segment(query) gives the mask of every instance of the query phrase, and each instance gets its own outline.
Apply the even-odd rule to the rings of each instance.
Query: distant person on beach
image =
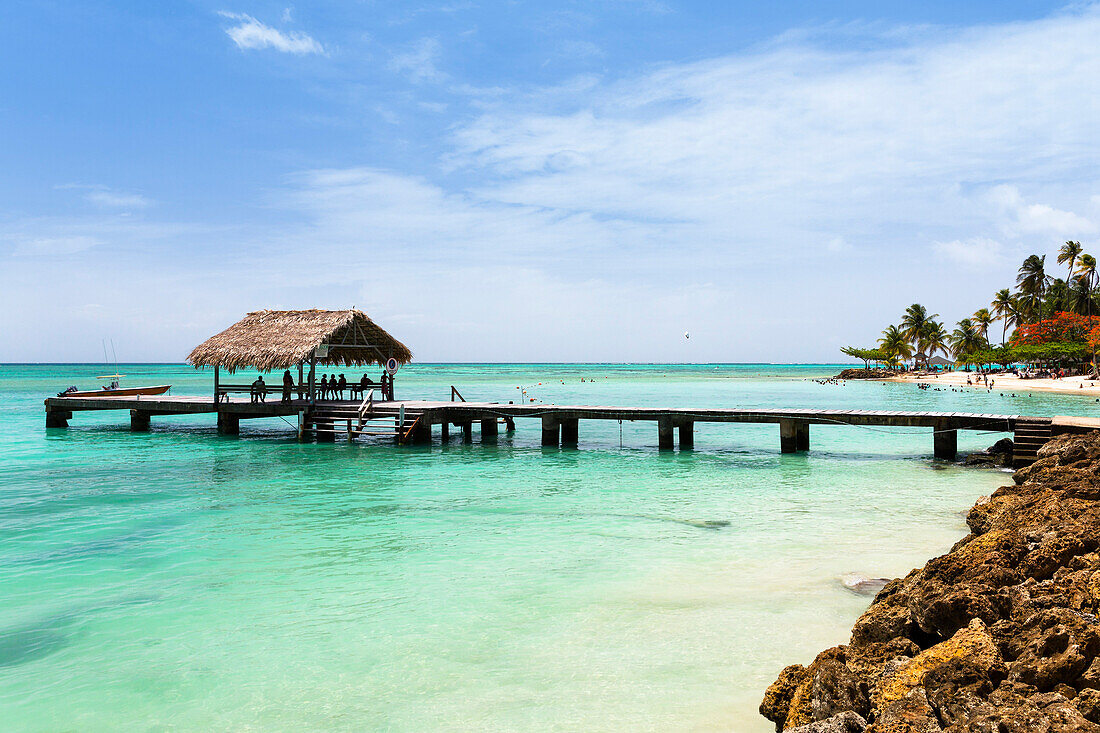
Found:
[[[266,401],[266,385],[261,374],[253,383],[252,382],[250,393],[251,402],[253,403]]]
[[[292,389],[294,385],[294,381],[289,369],[284,371],[282,382],[283,389],[282,394],[282,402],[290,402]]]
[[[342,400],[344,391],[347,389],[347,381],[344,374],[340,374],[337,385],[338,398]]]

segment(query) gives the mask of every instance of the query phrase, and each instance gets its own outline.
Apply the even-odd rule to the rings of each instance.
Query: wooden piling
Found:
[[[447,442],[449,439],[449,433],[450,423],[447,421],[443,421],[440,426],[441,442]]]
[[[669,417],[660,417],[657,421],[659,450],[671,450],[674,448],[673,427],[672,419]]]
[[[235,414],[224,411],[219,411],[217,417],[217,432],[222,435],[239,435],[239,417]]]
[[[496,416],[489,418],[483,418],[480,422],[481,437],[483,441],[487,439],[491,440],[497,438],[499,430]]]
[[[150,416],[148,412],[132,409],[130,412],[130,430],[133,432],[144,432],[150,430]]]
[[[679,439],[679,446],[680,450],[691,450],[694,448],[693,421],[683,421],[678,425]]]
[[[563,419],[560,421],[561,431],[561,443],[563,447],[577,447],[579,442],[579,419]]]
[[[46,428],[68,428],[68,420],[72,418],[72,413],[68,411],[54,410],[46,410]]]
[[[463,442],[467,444],[472,443],[472,421],[466,421],[462,424]]]
[[[955,461],[957,453],[957,430],[938,426],[934,428],[933,438],[935,458],[950,461]]]
[[[782,419],[779,421],[780,431],[780,443],[781,453],[793,453],[797,451],[797,421],[789,419]]]
[[[558,418],[550,415],[542,416],[542,446],[547,447],[558,447],[560,443],[560,423]]]

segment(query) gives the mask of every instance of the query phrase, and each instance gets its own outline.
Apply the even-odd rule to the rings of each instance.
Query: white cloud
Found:
[[[975,268],[990,268],[1002,265],[1003,259],[1003,249],[1002,244],[992,239],[982,238],[974,238],[966,240],[955,240],[947,242],[933,242],[933,250],[938,255],[956,263]]]
[[[95,205],[104,208],[130,209],[147,207],[151,204],[150,200],[139,194],[131,194],[116,192],[108,190],[94,190],[85,195],[86,200]]]
[[[1007,216],[1001,227],[1011,233],[1031,233],[1075,237],[1096,231],[1096,225],[1088,219],[1072,212],[1058,209],[1046,204],[1026,203],[1016,186],[1008,185],[998,185],[989,192],[989,200]]]
[[[134,209],[145,208],[153,204],[152,200],[140,194],[117,191],[103,185],[95,185],[76,183],[68,183],[55,186],[58,190],[85,190],[84,199],[99,208],[110,209]]]
[[[428,82],[439,81],[445,78],[445,74],[440,71],[437,66],[441,50],[441,45],[437,39],[425,37],[420,39],[405,50],[392,56],[389,65],[391,70],[405,75],[415,82]]]
[[[101,243],[96,237],[82,235],[69,236],[44,237],[25,239],[15,239],[11,253],[13,257],[28,258],[52,258],[70,256],[92,248]]]
[[[222,16],[239,22],[238,24],[225,30],[227,34],[241,50],[270,48],[283,52],[300,55],[309,54],[324,54],[324,47],[311,36],[301,32],[283,32],[266,25],[247,14],[226,12],[218,13]]]

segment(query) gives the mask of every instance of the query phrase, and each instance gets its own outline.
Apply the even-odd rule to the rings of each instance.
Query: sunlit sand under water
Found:
[[[755,708],[778,669],[841,641],[871,598],[845,587],[847,573],[871,579],[901,575],[965,535],[964,513],[975,499],[1009,480],[1008,474],[933,463],[930,431],[813,427],[809,455],[780,455],[775,426],[697,426],[695,452],[660,454],[651,424],[582,423],[580,451],[542,450],[538,424],[520,421],[518,433],[491,446],[451,444],[407,449],[385,444],[298,445],[279,419],[243,425],[240,439],[218,437],[211,417],[156,418],[149,434],[129,434],[126,415],[76,415],[69,430],[44,431],[41,398],[74,383],[90,383],[98,367],[0,367],[5,432],[0,437],[0,700],[5,729],[18,730],[770,730]],[[978,392],[930,394],[905,384],[818,385],[805,379],[832,373],[828,367],[492,366],[407,367],[398,377],[398,394],[445,398],[452,383],[469,399],[514,399],[520,385],[541,401],[595,404],[878,408],[1045,414],[1096,411],[1073,397],[1010,398]],[[131,366],[124,370],[135,384],[173,382],[173,393],[204,393],[210,377],[177,367]],[[960,434],[962,450],[984,448],[1000,435]]]

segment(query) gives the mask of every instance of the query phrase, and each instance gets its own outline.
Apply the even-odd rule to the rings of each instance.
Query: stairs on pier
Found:
[[[366,436],[392,437],[404,442],[416,421],[421,417],[424,411],[404,410],[404,423],[401,422],[401,416],[393,413],[382,415],[367,411],[361,414],[357,405],[319,405],[309,413],[308,419],[315,434],[345,435],[350,439]]]
[[[1037,451],[1051,439],[1052,427],[1052,418],[1043,418],[1030,417],[1017,419],[1015,429],[1013,441],[1013,467],[1020,467],[1029,465],[1037,459]]]

